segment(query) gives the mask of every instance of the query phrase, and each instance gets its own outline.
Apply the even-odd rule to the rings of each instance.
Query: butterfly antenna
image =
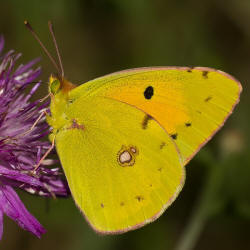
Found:
[[[56,51],[58,58],[59,63],[61,71],[61,74],[63,78],[64,76],[64,71],[61,57],[58,46],[55,35],[53,25],[51,21],[48,21],[48,25],[53,41]]]
[[[40,45],[50,60],[57,70],[59,74],[60,70],[60,69],[57,64],[54,58],[48,51],[44,45],[41,41],[40,39],[32,27],[29,23],[28,21],[24,21],[24,23],[27,28],[31,33],[33,36],[37,41]]]

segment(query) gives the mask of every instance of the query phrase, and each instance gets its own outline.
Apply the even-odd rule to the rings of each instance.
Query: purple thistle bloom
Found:
[[[45,160],[37,170],[35,174],[32,171],[42,156],[50,146],[49,142],[41,141],[43,137],[48,135],[49,129],[44,117],[38,122],[34,129],[30,130],[33,124],[47,107],[48,103],[42,104],[38,101],[30,102],[31,97],[41,84],[38,81],[32,88],[28,94],[24,94],[24,90],[40,75],[40,68],[34,70],[30,68],[38,61],[34,60],[25,65],[21,65],[16,69],[14,69],[15,63],[22,54],[14,54],[13,50],[0,57],[0,240],[3,232],[3,213],[17,222],[20,227],[33,233],[39,238],[45,231],[41,224],[28,212],[13,188],[19,188],[33,194],[47,197],[66,196],[69,194],[69,190],[61,172],[59,168],[47,168],[55,161],[51,160]],[[4,45],[3,37],[0,36],[0,56]]]

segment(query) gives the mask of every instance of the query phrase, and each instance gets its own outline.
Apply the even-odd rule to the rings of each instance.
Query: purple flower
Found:
[[[3,232],[3,214],[5,214],[17,222],[20,227],[33,233],[39,238],[45,231],[39,222],[29,213],[13,188],[18,188],[26,191],[32,194],[48,197],[65,196],[69,195],[69,190],[61,172],[59,168],[52,168],[48,166],[55,162],[49,159],[45,160],[40,166],[35,173],[32,171],[41,157],[50,147],[50,143],[45,141],[40,140],[49,133],[49,128],[45,121],[44,116],[31,131],[31,127],[41,114],[47,107],[48,103],[41,104],[39,100],[32,102],[29,100],[39,86],[40,82],[36,83],[29,92],[24,92],[40,74],[40,69],[35,69],[30,68],[38,61],[34,60],[25,65],[21,65],[15,69],[15,63],[22,54],[14,54],[13,50],[1,57],[1,53],[4,45],[3,37],[0,37],[0,240]]]

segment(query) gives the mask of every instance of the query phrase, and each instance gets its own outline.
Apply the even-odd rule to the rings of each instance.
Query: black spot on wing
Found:
[[[150,115],[146,114],[142,122],[142,128],[145,129],[147,128],[148,124],[149,121],[153,119]]]
[[[177,140],[177,138],[178,134],[176,133],[174,134],[169,135],[173,138],[171,139]]]
[[[104,208],[104,204],[102,203],[100,204],[102,208]]]
[[[212,98],[213,97],[209,96],[205,99],[203,100],[206,102],[207,102],[211,100]]]
[[[163,141],[160,145],[160,149],[163,149],[166,145],[165,141],[164,143]]]
[[[203,78],[207,79],[208,77],[208,73],[210,72],[206,71],[202,71],[202,74]]]
[[[135,197],[139,202],[145,199],[141,196],[139,195]]]
[[[188,73],[192,73],[192,70],[195,68],[193,67],[189,67],[187,70]]]
[[[154,90],[152,86],[148,86],[145,90],[144,93],[144,97],[149,100],[150,99],[151,99],[154,94]]]
[[[187,127],[190,127],[192,124],[189,122],[185,123],[186,128]]]

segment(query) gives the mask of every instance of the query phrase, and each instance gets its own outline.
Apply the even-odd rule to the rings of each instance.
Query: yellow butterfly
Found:
[[[233,77],[221,71],[202,67],[163,67],[141,68],[122,71],[99,78],[77,86],[66,80],[61,66],[60,75],[50,77],[49,88],[51,99],[50,110],[52,114],[46,118],[53,130],[50,137],[55,146],[65,173],[72,195],[77,205],[95,231],[106,234],[113,233],[121,233],[141,227],[157,219],[176,198],[181,190],[185,180],[185,166],[189,161],[199,150],[218,130],[222,126],[238,102],[241,89],[240,83]],[[50,30],[54,39],[53,29],[50,23]]]

